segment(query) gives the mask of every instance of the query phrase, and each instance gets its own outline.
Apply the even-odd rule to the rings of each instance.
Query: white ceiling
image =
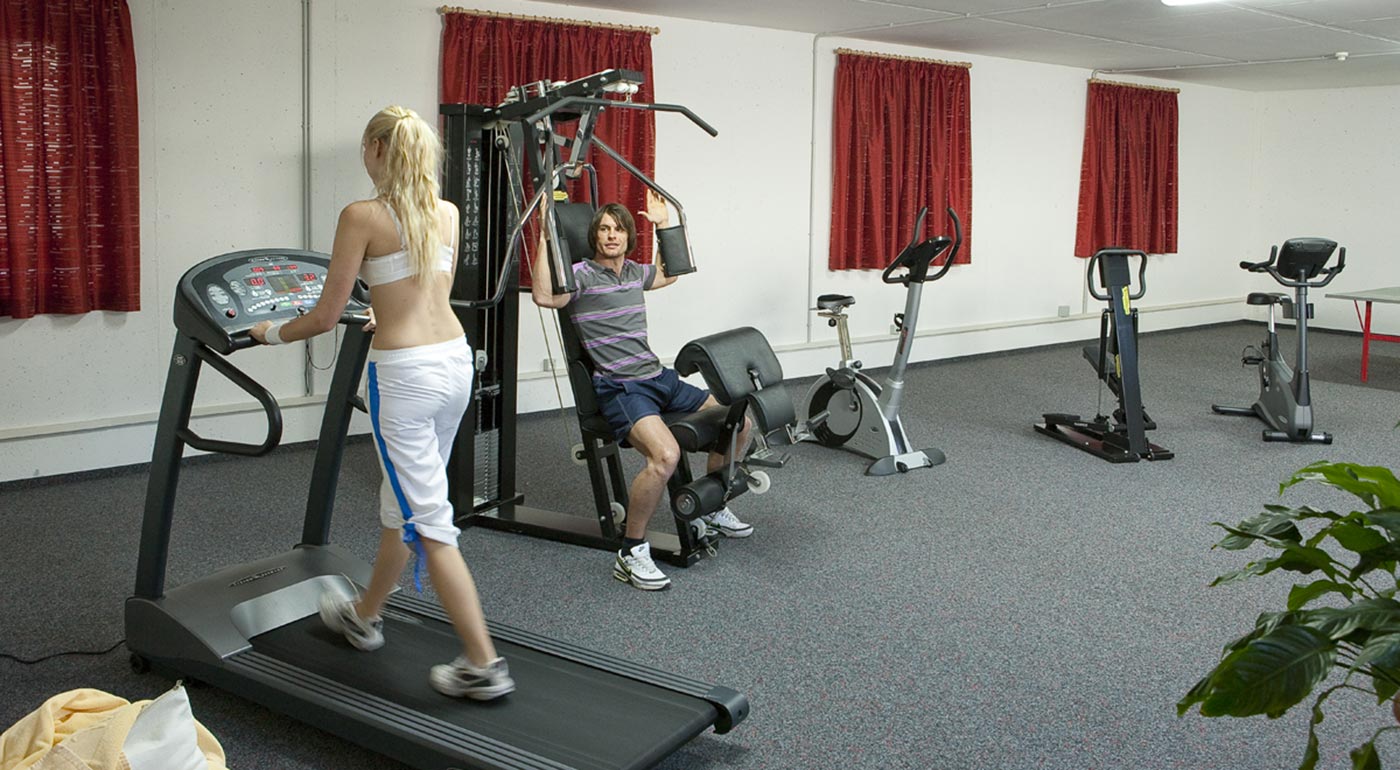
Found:
[[[1168,7],[1154,0],[571,0],[571,5],[761,27],[1096,69],[1108,74],[1130,72],[1148,77],[1257,91],[1400,85],[1400,0],[1232,0],[1205,5]]]

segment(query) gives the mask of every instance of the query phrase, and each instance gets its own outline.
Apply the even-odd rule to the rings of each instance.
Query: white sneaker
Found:
[[[476,667],[464,656],[460,656],[451,663],[432,666],[430,673],[430,685],[439,692],[450,697],[464,697],[476,700],[490,700],[514,691],[515,684],[508,671],[508,666],[503,658],[497,657],[483,668]]]
[[[373,651],[383,646],[384,640],[382,633],[383,622],[381,618],[367,619],[359,617],[354,608],[354,600],[344,599],[335,594],[325,593],[318,598],[318,611],[323,624],[333,631],[344,635],[351,645],[362,651]]]
[[[740,521],[734,513],[727,506],[712,514],[706,515],[701,517],[709,527],[730,538],[745,538],[753,534],[754,528],[749,524]]]
[[[629,583],[635,587],[644,590],[661,590],[667,588],[671,582],[669,578],[657,568],[650,555],[650,543],[644,542],[628,550],[622,550],[617,553],[613,573],[617,580]]]

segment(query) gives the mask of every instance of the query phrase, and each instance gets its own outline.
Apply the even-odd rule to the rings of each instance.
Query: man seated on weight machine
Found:
[[[557,310],[573,302],[572,315],[581,342],[594,364],[593,383],[599,406],[619,442],[626,440],[643,455],[646,464],[630,485],[623,549],[616,554],[613,577],[643,590],[660,590],[670,585],[670,579],[655,566],[646,537],[647,526],[680,459],[679,446],[660,414],[698,411],[720,404],[710,393],[683,381],[675,370],[664,366],[649,347],[644,292],[670,286],[678,277],[665,275],[660,258],[647,266],[627,259],[637,245],[633,215],[621,204],[611,203],[599,207],[590,224],[588,242],[594,257],[574,264],[575,293],[552,295],[547,253],[542,240],[533,265],[532,295],[536,305]],[[754,527],[739,520],[727,506],[702,518],[707,526],[730,538],[751,536]],[[658,229],[666,227],[670,216],[665,200],[648,189],[646,210],[639,212]],[[729,460],[725,454],[710,452],[706,471],[717,471]],[[747,420],[735,444],[741,452],[748,443],[750,426]]]

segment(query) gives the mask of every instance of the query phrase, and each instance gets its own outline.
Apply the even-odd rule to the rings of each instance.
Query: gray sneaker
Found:
[[[727,506],[712,514],[706,515],[701,517],[710,528],[729,538],[745,538],[751,536],[754,531],[752,525],[742,522]]]
[[[515,690],[515,683],[509,675],[507,662],[498,656],[483,668],[476,667],[464,656],[460,656],[451,663],[434,665],[430,671],[430,684],[439,693],[452,697],[464,697],[476,700],[489,700],[503,696]]]
[[[628,583],[637,588],[650,591],[666,589],[671,583],[670,579],[657,568],[650,554],[650,543],[644,542],[629,550],[625,549],[618,551],[615,560],[613,574],[616,580]]]
[[[335,594],[325,593],[320,596],[318,604],[319,615],[325,626],[331,630],[344,635],[351,645],[362,651],[373,651],[383,646],[382,619],[367,620],[360,617],[354,609],[354,600],[344,599]]]

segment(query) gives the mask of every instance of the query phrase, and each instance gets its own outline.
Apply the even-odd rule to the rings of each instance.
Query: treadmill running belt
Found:
[[[252,638],[253,650],[441,720],[575,768],[648,768],[715,723],[716,709],[707,701],[566,660],[539,650],[496,639],[497,652],[506,658],[517,691],[494,701],[482,702],[444,697],[427,684],[430,666],[451,661],[461,651],[460,643],[449,625],[390,607],[384,614],[385,647],[370,653],[358,651],[312,616]]]

